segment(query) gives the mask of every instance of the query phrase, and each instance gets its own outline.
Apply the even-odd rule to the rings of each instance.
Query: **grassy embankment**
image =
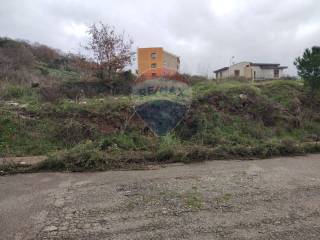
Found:
[[[190,109],[184,121],[169,135],[158,138],[144,128],[143,123],[134,115],[132,100],[127,96],[112,97],[96,96],[89,98],[81,97],[76,100],[61,99],[54,102],[44,102],[40,96],[39,90],[15,85],[3,85],[0,89],[0,157],[13,156],[48,155],[48,160],[37,166],[23,170],[67,170],[71,171],[102,170],[124,168],[138,168],[146,164],[211,160],[239,158],[244,159],[262,158],[320,152],[320,95],[310,97],[300,81],[274,81],[263,84],[249,84],[237,82],[227,83],[199,83],[193,87],[193,97]]]

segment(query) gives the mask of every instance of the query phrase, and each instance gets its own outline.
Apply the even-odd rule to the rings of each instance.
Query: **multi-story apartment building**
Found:
[[[162,48],[161,47],[157,47],[155,48],[139,48],[138,51],[138,73],[139,75],[146,74],[153,76],[151,77],[163,76],[165,71],[166,73],[167,74],[174,74],[179,72],[180,68],[180,58],[177,56],[166,51]]]

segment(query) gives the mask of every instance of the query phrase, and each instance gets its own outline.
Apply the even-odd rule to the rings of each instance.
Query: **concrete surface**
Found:
[[[0,239],[60,239],[167,239],[309,239],[320,239],[320,155],[310,155],[310,156],[252,161],[218,161],[189,165],[172,165],[157,170],[139,171],[114,171],[110,172],[74,174],[70,173],[46,173],[19,175],[0,177]]]
[[[46,159],[46,156],[35,156],[31,157],[12,157],[0,158],[0,165],[13,164],[29,165],[33,165],[43,161]]]

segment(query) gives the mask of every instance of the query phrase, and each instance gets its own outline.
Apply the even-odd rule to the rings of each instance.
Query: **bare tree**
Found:
[[[80,77],[80,79],[92,79],[95,71],[96,71],[97,67],[97,63],[87,60],[84,56],[79,53],[80,54],[68,54],[68,68],[74,71],[79,73]]]
[[[32,67],[35,62],[35,59],[31,51],[27,48],[23,42],[19,42],[6,38],[0,38],[0,77],[7,81],[10,77],[14,77],[17,73],[19,71]]]
[[[94,60],[97,64],[97,72],[100,78],[104,80],[109,80],[119,71],[123,70],[127,66],[131,64],[135,54],[132,50],[133,40],[129,39],[127,41],[124,31],[122,34],[118,34],[115,30],[113,26],[107,25],[100,22],[98,25],[94,24],[90,26],[88,31],[90,38],[88,45],[84,48],[87,50],[92,51]]]
[[[48,63],[48,62],[52,62],[56,59],[60,58],[60,56],[57,52],[57,51],[47,46],[39,44],[34,44],[33,47],[33,52],[36,57],[42,61]]]

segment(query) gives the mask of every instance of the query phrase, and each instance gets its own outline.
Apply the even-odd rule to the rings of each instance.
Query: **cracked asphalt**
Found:
[[[138,171],[115,171],[95,173],[45,173],[18,175],[0,177],[0,239],[26,240],[31,239],[131,239],[278,239],[320,239],[320,154],[307,156],[248,161],[216,161],[187,165],[171,165],[154,170]]]

